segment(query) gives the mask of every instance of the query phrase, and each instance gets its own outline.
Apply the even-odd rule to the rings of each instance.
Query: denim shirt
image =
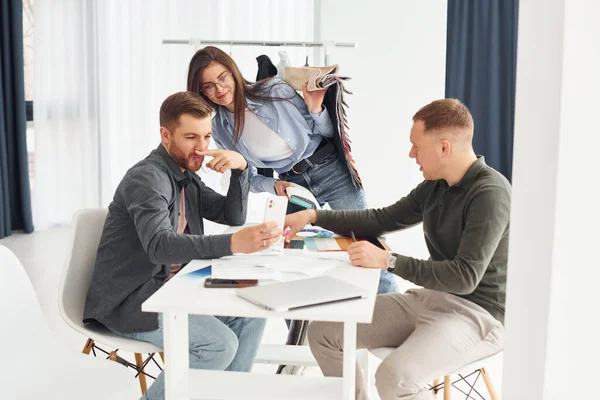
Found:
[[[277,179],[267,177],[257,174],[257,168],[270,168],[279,174],[289,171],[297,162],[311,156],[318,146],[323,137],[332,138],[334,133],[333,125],[326,109],[317,115],[310,112],[303,98],[289,85],[279,78],[273,77],[267,85],[269,95],[290,100],[266,102],[257,102],[247,98],[248,109],[287,143],[293,152],[291,156],[280,160],[268,161],[263,161],[248,150],[243,135],[237,144],[233,144],[234,122],[224,107],[218,105],[212,126],[214,141],[218,147],[237,151],[244,156],[249,165],[249,175],[251,190],[255,192],[267,192],[275,194],[274,184]]]

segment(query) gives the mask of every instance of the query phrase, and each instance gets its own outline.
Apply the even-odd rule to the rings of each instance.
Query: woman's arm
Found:
[[[327,110],[322,105],[322,97],[320,101],[321,112],[317,113],[310,112],[307,103],[311,104],[311,107],[316,107],[320,94],[313,94],[316,92],[312,92],[306,102],[296,91],[296,90],[284,81],[278,78],[273,78],[274,82],[270,94],[274,97],[289,99],[286,101],[282,101],[282,107],[290,113],[300,113],[306,125],[313,135],[320,135],[329,138],[333,137],[334,133],[334,128]]]

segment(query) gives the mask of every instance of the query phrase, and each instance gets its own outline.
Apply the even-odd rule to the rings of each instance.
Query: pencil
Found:
[[[357,241],[355,235],[353,231],[351,230],[350,232],[352,240],[352,242],[356,242]]]

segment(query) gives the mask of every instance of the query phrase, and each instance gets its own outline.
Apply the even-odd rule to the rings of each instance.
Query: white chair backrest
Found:
[[[96,255],[108,210],[96,208],[94,209],[83,209],[76,212],[73,218],[70,243],[59,288],[59,308],[62,318],[75,329],[84,325],[82,321],[85,301],[90,285],[96,259]]]
[[[51,338],[51,334],[42,313],[34,290],[24,268],[13,252],[4,246],[0,245],[0,273],[2,277],[0,281],[0,301],[2,305],[2,329],[0,329],[0,343],[4,344],[3,355],[4,360],[13,360],[11,352],[16,351],[15,356],[32,346],[32,342],[38,345],[46,345]]]
[[[0,399],[25,400],[44,398],[67,400],[131,399],[136,391],[129,390],[131,379],[118,364],[82,354],[80,352],[65,348],[55,339],[42,314],[35,292],[23,266],[12,252],[4,246],[0,245],[0,300],[2,304],[2,325],[0,331],[0,342],[3,346],[0,367]]]

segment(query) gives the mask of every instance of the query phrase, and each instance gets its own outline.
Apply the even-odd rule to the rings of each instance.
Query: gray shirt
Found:
[[[500,321],[504,321],[511,188],[509,182],[498,172],[486,165],[483,157],[478,157],[458,184],[449,187],[445,180],[425,181],[412,190],[409,195],[390,206],[379,209],[351,211],[317,211],[317,225],[348,236],[352,229],[356,236],[372,237],[411,227],[422,222],[426,242],[431,259],[422,260],[398,254],[394,273],[422,287],[454,294],[478,304]]]
[[[163,147],[161,144],[144,159],[130,169],[119,184],[109,208],[97,253],[95,267],[84,310],[84,322],[97,322],[123,333],[154,330],[158,328],[157,314],[141,312],[141,304],[164,284],[169,274],[171,264],[186,263],[194,259],[208,259],[231,255],[231,234],[207,236],[203,234],[203,218],[226,225],[240,225],[245,223],[249,188],[248,171],[233,170],[227,196],[223,196],[205,186],[197,174],[181,170]],[[185,187],[185,210],[190,234],[177,234],[181,187]]]

